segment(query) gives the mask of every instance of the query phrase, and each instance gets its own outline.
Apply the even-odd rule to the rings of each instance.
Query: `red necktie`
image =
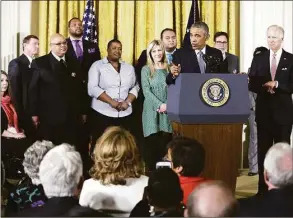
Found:
[[[276,53],[274,53],[272,58],[271,67],[271,73],[272,81],[274,81],[276,73],[277,68]]]

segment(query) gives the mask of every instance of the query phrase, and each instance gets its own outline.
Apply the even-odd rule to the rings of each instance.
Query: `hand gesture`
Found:
[[[177,77],[181,71],[181,67],[179,63],[176,67],[176,65],[172,63],[172,65],[170,67],[171,74],[175,77]]]
[[[129,106],[127,102],[125,101],[121,101],[123,102],[119,102],[118,108],[120,111],[124,111],[128,109]]]

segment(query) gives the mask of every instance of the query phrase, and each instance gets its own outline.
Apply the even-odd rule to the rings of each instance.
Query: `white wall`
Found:
[[[21,43],[23,38],[27,35],[31,34],[31,17],[32,1],[1,1],[1,69],[7,71],[9,61],[18,56],[22,53],[22,48]]]
[[[293,49],[293,14],[293,1],[241,1],[240,6],[240,70],[246,73],[251,64],[254,49],[259,46],[263,46],[267,47],[266,36],[266,30],[268,26],[275,24],[282,26],[284,28],[285,32],[283,47],[287,51],[292,53]]]

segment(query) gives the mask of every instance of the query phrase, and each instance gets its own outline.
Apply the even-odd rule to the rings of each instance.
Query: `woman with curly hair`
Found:
[[[93,155],[94,165],[90,171],[91,179],[85,181],[81,193],[79,202],[81,206],[89,207],[96,210],[102,210],[114,216],[129,216],[130,212],[133,208],[141,199],[148,181],[148,177],[144,176],[141,162],[138,154],[138,150],[133,135],[128,131],[120,127],[115,126],[113,127],[109,127],[98,140],[95,147]]]

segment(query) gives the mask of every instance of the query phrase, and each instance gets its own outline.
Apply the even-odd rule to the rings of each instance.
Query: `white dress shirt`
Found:
[[[206,45],[204,48],[200,50],[196,49],[195,52],[197,56],[198,59],[199,57],[198,56],[200,51],[202,51],[203,54],[206,54]]]
[[[282,54],[283,49],[281,47],[276,53],[276,66],[278,67],[279,62]],[[270,49],[270,68],[271,70],[272,60],[274,52]]]
[[[51,51],[52,55],[56,58],[59,63],[62,58],[63,60],[66,64],[65,56],[61,57],[58,56]]]
[[[110,106],[110,105],[98,99],[98,97],[104,92],[112,98],[118,101],[123,101],[127,98],[129,93],[130,93],[137,97],[138,95],[139,87],[137,83],[135,74],[134,67],[122,61],[119,61],[121,65],[120,69],[120,73],[117,72],[106,57],[101,60],[94,62],[91,67],[88,74],[88,93],[92,98],[91,107],[98,112],[106,116],[111,117],[124,117],[130,115],[132,112],[132,106],[130,106],[124,111],[118,111]]]

